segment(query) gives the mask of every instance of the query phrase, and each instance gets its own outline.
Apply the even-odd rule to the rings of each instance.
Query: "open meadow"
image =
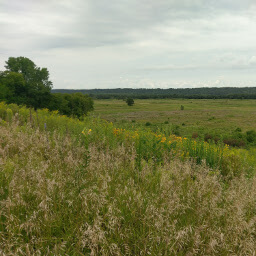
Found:
[[[230,136],[237,128],[244,132],[252,129],[256,130],[256,100],[221,99],[148,99],[142,100],[136,99],[134,106],[128,106],[125,101],[112,99],[113,100],[95,100],[95,109],[94,113],[99,115],[102,118],[120,125],[127,123],[132,123],[132,126],[150,124],[151,128],[161,128],[165,130],[173,130],[183,136],[191,137],[193,133],[198,133],[198,135],[203,137],[206,133],[221,136]],[[182,105],[185,110],[180,110]]]
[[[256,256],[256,4],[256,0],[196,0],[180,0],[140,1],[132,0],[110,1],[76,0],[40,1],[24,0],[8,1],[0,0],[0,23],[1,33],[0,56],[0,256]]]
[[[95,113],[81,120],[61,115],[56,111],[51,112],[46,109],[37,111],[11,104],[0,103],[0,251],[0,255],[163,255],[254,255],[256,251],[256,203],[256,172],[255,148],[252,144],[242,148],[232,147],[225,144],[177,135],[166,129],[158,129],[157,125],[169,119],[169,123],[164,125],[178,125],[182,122],[180,133],[185,135],[195,131],[191,127],[214,129],[210,124],[218,124],[217,120],[223,120],[218,127],[220,131],[239,127],[244,130],[255,128],[249,124],[254,110],[255,101],[228,101],[229,105],[225,109],[225,101],[202,101],[154,100],[136,101],[134,107],[129,107],[122,101],[102,101],[95,101]],[[234,121],[234,128],[221,111],[230,114],[229,118]],[[208,113],[216,119],[207,120]],[[99,114],[107,121],[97,118]],[[203,109],[207,112],[199,116]],[[146,121],[153,125],[145,126]],[[184,110],[179,109],[182,103]],[[235,125],[236,118],[240,121]]]

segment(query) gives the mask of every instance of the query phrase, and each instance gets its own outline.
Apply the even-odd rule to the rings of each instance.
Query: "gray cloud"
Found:
[[[255,68],[256,44],[256,4],[255,0],[193,0],[140,0],[103,0],[99,1],[91,0],[60,0],[50,1],[14,0],[6,1],[0,0],[0,66],[4,66],[4,61],[10,56],[18,56],[23,55],[32,59],[40,66],[46,66],[51,72],[55,88],[68,87],[113,87],[119,84],[126,85],[141,86],[141,81],[149,86],[166,85],[184,86],[191,82],[195,86],[208,82],[214,85],[219,79],[220,73],[224,73],[226,84],[237,81],[242,84],[250,80],[256,82]],[[121,82],[119,76],[126,77]],[[225,85],[221,82],[217,85]]]

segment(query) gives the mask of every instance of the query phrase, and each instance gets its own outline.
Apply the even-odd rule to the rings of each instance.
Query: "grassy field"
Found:
[[[232,134],[238,127],[244,132],[248,130],[255,129],[256,131],[256,100],[209,100],[167,99],[154,100],[149,99],[147,100],[135,100],[135,106],[129,107],[123,100],[95,100],[95,109],[94,113],[102,118],[120,125],[133,122],[134,126],[143,124],[144,126],[146,122],[151,122],[151,128],[155,126],[165,129],[172,129],[175,125],[181,136],[190,136],[196,132],[200,135],[204,135],[206,133],[211,133],[220,135],[227,134]],[[184,105],[184,110],[181,110],[181,105]]]
[[[24,107],[0,103],[0,255],[146,255],[256,255],[256,235],[256,207],[255,203],[256,193],[256,151],[253,147],[248,150],[229,147],[220,143],[206,142],[150,130],[151,126],[145,126],[146,119],[139,119],[135,122],[122,122],[117,119],[115,124],[93,117],[101,112],[113,117],[115,109],[120,108],[123,113],[134,112],[143,117],[143,104],[155,101],[143,101],[130,108],[120,101],[96,101],[96,113],[82,120],[70,118],[45,110],[32,111]],[[168,101],[159,101],[167,106],[158,107],[157,114],[168,106]],[[185,113],[189,111],[184,103],[185,110],[169,110]],[[148,121],[158,123],[159,119],[151,117]],[[243,110],[252,108],[247,100],[248,107],[243,106]],[[137,128],[133,126],[140,122],[144,124]],[[116,127],[125,124],[126,128]]]

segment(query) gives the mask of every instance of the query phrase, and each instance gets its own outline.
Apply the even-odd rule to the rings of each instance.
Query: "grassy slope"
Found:
[[[87,151],[82,137],[71,138],[68,134],[62,137],[58,133],[40,132],[26,126],[20,127],[14,123],[11,125],[5,124],[1,126],[0,143],[0,254],[13,255],[207,255],[254,255],[256,246],[255,233],[256,220],[255,216],[256,178],[247,179],[242,175],[224,183],[218,172],[189,162],[181,162],[177,159],[172,160],[167,156],[162,165],[156,167],[143,161],[141,171],[136,170],[136,149],[131,145],[125,148],[121,143],[117,148],[109,149],[104,142],[91,143]]]

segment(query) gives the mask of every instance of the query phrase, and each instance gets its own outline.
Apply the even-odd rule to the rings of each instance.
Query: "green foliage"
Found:
[[[250,255],[256,248],[255,233],[256,194],[255,183],[255,150],[230,149],[226,146],[172,135],[168,136],[159,132],[152,132],[149,128],[133,129],[131,123],[127,123],[128,129],[116,128],[113,123],[89,116],[82,120],[61,115],[56,111],[51,112],[46,109],[36,111],[13,104],[8,105],[2,102],[0,106],[0,117],[6,121],[1,120],[0,147],[1,166],[0,171],[0,254],[7,255],[191,255],[228,255],[232,253],[238,255]]]
[[[47,108],[51,110],[57,110],[62,114],[81,118],[86,115],[88,112],[93,110],[93,102],[91,98],[81,93],[67,94],[51,94],[52,83],[49,79],[49,73],[47,69],[37,67],[34,62],[27,58],[23,57],[10,57],[6,62],[6,66],[7,71],[0,72],[0,101],[4,101],[7,103],[15,103],[19,105],[25,105],[36,109],[43,108]]]
[[[57,110],[62,114],[69,116],[73,116],[79,118],[88,114],[88,112],[93,110],[93,102],[91,98],[87,95],[85,95],[81,93],[76,93],[72,94],[52,94],[51,96],[51,100],[49,104],[49,109],[52,110]]]
[[[172,133],[178,136],[180,136],[180,126],[178,125],[172,125]]]
[[[80,92],[84,94],[88,94],[97,99],[124,99],[128,98],[139,99],[193,99],[256,99],[256,87],[247,87],[239,88],[235,87],[207,88],[203,87],[204,88],[177,88],[159,89],[161,88],[153,89],[142,89],[144,88],[136,89],[127,88],[107,89],[91,89],[85,90],[81,89],[79,90],[75,90],[75,92]],[[56,89],[52,91],[55,93],[74,93],[74,90],[64,89]]]
[[[132,98],[128,98],[127,97],[126,102],[128,106],[133,106],[134,104],[134,100]]]
[[[27,86],[26,86],[24,78],[22,74],[9,71],[3,71],[5,72],[0,72],[0,100],[4,100],[8,103],[25,104],[27,104]]]
[[[22,87],[18,85],[15,86],[22,91],[22,100],[26,105],[36,108],[34,109],[46,107],[50,99],[50,92],[52,87],[52,83],[49,79],[49,71],[45,68],[41,68],[36,66],[34,62],[29,59],[24,57],[19,57],[15,58],[11,56],[6,62],[6,66],[7,71],[18,74],[21,74],[23,77],[26,85]],[[14,96],[17,97],[21,97],[19,92],[16,88]],[[15,103],[19,103],[17,100]]]
[[[249,143],[255,143],[256,141],[256,131],[252,130],[250,130],[246,132],[246,138]]]

